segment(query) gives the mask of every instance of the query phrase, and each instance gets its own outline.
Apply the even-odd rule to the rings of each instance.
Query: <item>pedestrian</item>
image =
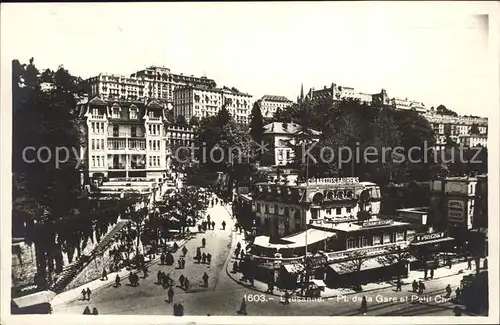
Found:
[[[87,287],[86,292],[88,300],[90,300],[91,292],[92,291],[88,288]]]
[[[212,230],[215,230],[215,221],[213,221],[211,222],[212,228]]]
[[[202,247],[205,248],[206,244],[206,239],[204,238],[202,238]]]
[[[206,261],[207,256],[206,256],[205,252],[203,252],[202,257],[202,263],[205,263]]]
[[[245,298],[242,298],[242,302],[241,303],[239,311],[238,309],[238,314],[245,315],[247,315],[246,306]]]
[[[134,286],[138,286],[139,284],[139,276],[137,274],[133,274],[134,282]]]
[[[452,265],[452,261],[451,257],[448,257],[447,262],[448,268],[451,269]]]
[[[284,305],[288,305],[290,303],[289,301],[290,295],[288,291],[289,290],[285,290],[285,298]]]
[[[209,265],[211,262],[211,258],[212,256],[209,252],[206,256],[207,262]]]
[[[91,313],[89,306],[88,306],[84,309],[83,314],[86,315],[90,315]]]
[[[428,271],[427,266],[424,270],[424,280],[427,280],[428,278]]]
[[[235,257],[238,258],[240,252],[240,248],[238,247],[236,247],[235,252]]]
[[[162,266],[165,262],[165,255],[163,252],[160,257],[160,263]]]
[[[423,294],[423,293],[425,289],[425,284],[421,281],[419,281],[419,294]]]
[[[174,288],[170,287],[167,294],[168,298],[168,301],[169,303],[173,301],[174,293],[173,289]]]
[[[222,221],[222,226],[223,230],[225,230],[226,224],[226,222],[224,221]]]
[[[449,298],[451,296],[452,290],[450,285],[448,284],[445,289],[446,293],[445,298]]]
[[[101,279],[102,281],[107,280],[108,280],[107,273],[105,268],[103,268],[103,271]]]
[[[434,268],[431,268],[430,273],[430,278],[433,279],[434,275]]]
[[[244,257],[245,251],[242,249],[240,253],[240,258],[243,259]]]
[[[186,278],[185,277],[184,283],[184,287],[186,291],[189,289],[190,283],[188,279]]]
[[[160,269],[157,274],[157,284],[162,284],[162,275],[163,277],[162,272]]]
[[[86,299],[86,290],[84,289],[83,288],[81,292],[82,296],[82,300],[85,301]]]
[[[188,251],[186,247],[184,246],[182,250],[183,254],[183,256],[186,256]]]
[[[148,270],[147,266],[144,266],[143,269],[143,273],[144,273],[143,277],[144,279],[148,277]]]
[[[173,246],[173,250],[175,253],[178,249],[179,248],[177,242],[174,242]]]
[[[204,283],[204,286],[207,287],[208,287],[208,281],[209,277],[205,271],[204,274],[202,278]]]
[[[184,269],[185,267],[185,262],[186,262],[184,258],[182,258],[181,263],[181,268]]]
[[[129,280],[130,285],[134,286],[133,285],[134,280],[132,272],[129,272],[128,280]]]
[[[401,279],[399,277],[396,282],[396,292],[400,291],[402,290],[401,286],[402,287]]]
[[[367,311],[367,303],[366,296],[363,296],[361,303],[361,313],[364,315],[366,315]]]
[[[232,269],[232,273],[237,273],[238,271],[238,265],[237,261],[234,261]]]
[[[173,280],[170,277],[169,273],[168,273],[165,275],[164,282],[167,286],[170,286]]]
[[[198,227],[198,232],[202,232],[202,226],[200,224],[196,227]]]
[[[471,270],[472,268],[472,262],[470,258],[469,258],[467,262],[467,270]]]
[[[238,250],[242,249],[241,248],[241,244],[242,243],[238,242],[236,247],[237,247]]]
[[[98,315],[98,311],[97,308],[94,307],[92,313],[92,315]]]
[[[179,277],[179,284],[182,289],[184,286],[184,282],[185,278],[184,275],[180,274],[182,275]]]
[[[115,287],[117,287],[121,286],[120,280],[121,281],[120,277],[117,273],[115,280]]]
[[[460,287],[457,287],[456,291],[455,289],[456,299],[456,303],[459,304],[460,300],[461,292]]]
[[[182,267],[182,262],[180,257],[178,260],[178,268],[181,269]]]
[[[195,259],[199,261],[201,258],[201,251],[200,247],[198,247],[196,253]]]

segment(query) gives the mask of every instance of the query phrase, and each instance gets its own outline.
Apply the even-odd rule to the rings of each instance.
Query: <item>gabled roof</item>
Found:
[[[107,102],[101,99],[100,97],[96,96],[87,104],[94,106],[107,106]]]
[[[284,96],[270,95],[265,95],[260,99],[263,101],[268,101],[285,102],[293,102]]]
[[[154,100],[152,100],[148,105],[147,103],[147,108],[158,109],[162,109],[164,108],[158,101]]]

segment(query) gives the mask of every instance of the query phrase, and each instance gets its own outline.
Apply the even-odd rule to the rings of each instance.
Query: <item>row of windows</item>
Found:
[[[160,150],[160,140],[149,140],[149,150],[151,150],[155,151]]]
[[[161,162],[160,156],[149,156],[149,166],[152,167],[160,167],[160,160]]]
[[[105,157],[103,156],[92,156],[91,158],[92,164],[91,162],[92,167],[104,167],[105,165]]]
[[[104,122],[91,122],[91,127],[92,133],[97,134],[104,134]]]
[[[341,215],[342,213],[342,207],[338,207],[336,208],[335,209],[335,214],[337,215]],[[352,209],[351,207],[345,207],[346,213],[351,213]],[[332,213],[332,209],[328,209],[330,208],[326,209],[326,214],[331,215]]]
[[[148,134],[151,135],[161,135],[161,125],[150,125],[152,124],[148,125]]]
[[[92,150],[105,150],[104,139],[92,139],[91,142],[91,146]]]
[[[397,232],[395,233],[388,233],[380,235],[367,236],[363,236],[354,238],[347,238],[346,243],[346,249],[359,248],[378,245],[387,244],[393,242],[399,242],[404,240],[405,236],[404,232]]]

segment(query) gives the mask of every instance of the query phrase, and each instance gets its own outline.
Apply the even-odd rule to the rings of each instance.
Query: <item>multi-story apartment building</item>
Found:
[[[165,177],[166,163],[166,145],[165,118],[164,114],[165,106],[160,104],[156,101],[143,102],[137,101],[106,101],[96,96],[90,101],[82,106],[80,111],[81,125],[81,130],[84,135],[85,141],[83,150],[85,154],[85,166],[87,167],[88,177],[92,178],[97,175],[108,178],[134,178],[153,179],[159,182]]]
[[[225,87],[221,88],[202,86],[195,86],[190,85],[178,87],[174,92],[174,98],[173,102],[174,108],[174,118],[182,114],[188,122],[192,117],[202,118],[216,115],[222,108],[225,104],[228,111],[238,123],[244,124],[248,124],[253,102],[253,98],[251,95],[241,92],[234,88]]]
[[[87,80],[87,88],[91,98],[98,96],[103,99],[118,100],[126,100],[130,101],[148,99],[156,99],[162,102],[172,103],[173,97],[173,92],[177,86],[188,85],[197,85],[216,86],[215,81],[204,77],[185,76],[182,74],[177,74],[171,73],[170,69],[163,67],[152,66],[142,70],[138,71],[129,76],[106,74],[102,73]]]
[[[312,87],[304,100],[317,100],[329,98],[335,101],[339,101],[345,99],[357,99],[364,103],[375,105],[390,105],[391,101],[386,92],[383,88],[380,93],[374,94],[363,93],[357,91],[351,87],[345,87],[332,83],[330,87],[324,86],[323,89],[316,90]]]
[[[259,106],[261,110],[263,118],[272,118],[278,109],[284,109],[292,105],[294,103],[287,98],[283,96],[268,95],[264,95],[261,99],[258,100]]]
[[[454,116],[437,114],[431,111],[422,115],[429,121],[436,134],[436,146],[444,146],[448,135],[455,143],[464,143],[464,146],[474,147],[478,144],[485,146],[487,145],[488,124],[488,119],[481,117]],[[472,130],[473,124],[476,130]]]
[[[302,131],[302,127],[295,123],[286,123],[274,122],[264,126],[264,142],[269,144],[269,150],[263,158],[263,163],[267,165],[276,166],[284,166],[294,161],[294,152],[293,147],[296,143],[296,139]],[[321,132],[314,130],[310,130],[311,134],[315,137],[311,140],[318,141],[321,134]]]

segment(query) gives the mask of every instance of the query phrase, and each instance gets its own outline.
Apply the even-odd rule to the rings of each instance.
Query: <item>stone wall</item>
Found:
[[[34,244],[28,245],[22,241],[17,242],[13,242],[11,248],[12,246],[12,287],[15,287],[25,285],[32,284],[36,273],[36,263],[35,248]]]

